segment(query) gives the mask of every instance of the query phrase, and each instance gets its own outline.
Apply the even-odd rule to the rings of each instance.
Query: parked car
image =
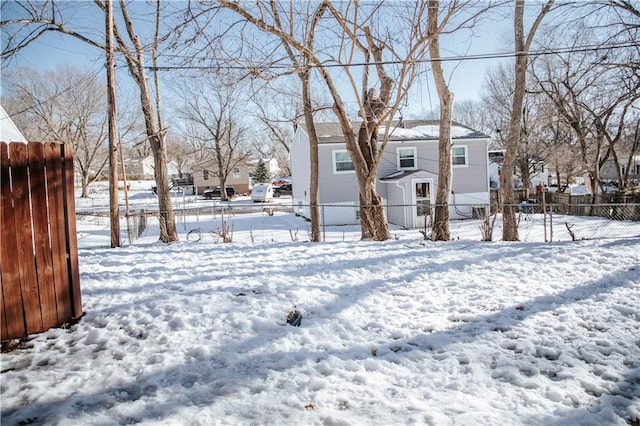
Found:
[[[288,183],[289,184],[284,184],[280,186],[274,188],[273,192],[273,196],[275,197],[279,197],[282,195],[291,195],[292,193],[292,184]]]
[[[220,198],[221,196],[221,191],[219,187],[205,190],[203,193],[204,198],[207,199]],[[226,187],[226,193],[228,198],[232,198],[235,194],[235,189],[232,187]]]
[[[270,200],[274,196],[274,192],[272,184],[261,183],[254,185],[252,190],[251,197],[253,202],[265,202]]]
[[[568,185],[564,184],[560,185],[555,184],[551,184],[547,186],[546,189],[549,192],[556,192],[563,193],[567,191]]]

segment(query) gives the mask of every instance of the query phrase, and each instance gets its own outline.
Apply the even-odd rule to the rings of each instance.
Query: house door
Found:
[[[416,228],[423,228],[429,225],[431,216],[431,182],[427,181],[414,181],[413,188],[413,196],[415,201],[414,216],[414,223]]]

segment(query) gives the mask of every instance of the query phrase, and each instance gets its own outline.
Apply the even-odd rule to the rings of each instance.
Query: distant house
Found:
[[[17,127],[13,121],[8,115],[2,106],[0,104],[0,141],[5,142],[18,142],[27,143],[26,139],[19,129]]]
[[[627,171],[629,180],[635,180],[640,182],[640,155],[633,155],[628,171],[627,169],[627,156],[622,156],[623,160],[620,161],[620,175],[624,176]],[[618,183],[618,173],[617,173],[614,161],[609,159],[604,164],[600,172],[600,180],[603,182],[614,182]]]
[[[192,167],[193,182],[195,188],[196,194],[202,194],[204,190],[219,187],[220,183],[217,172],[218,168],[214,160],[210,160],[198,164]],[[227,175],[226,186],[234,188],[236,193],[246,193],[250,192],[250,177],[249,173],[253,170],[246,162],[241,162],[232,167],[231,174]]]
[[[271,159],[261,159],[264,163],[267,170],[272,178],[279,176],[280,170],[279,165],[277,159],[273,158]],[[246,163],[251,169],[252,173],[257,166],[260,160],[251,160]]]
[[[407,120],[395,124],[379,166],[376,190],[385,201],[388,221],[406,228],[421,228],[432,212],[438,180],[438,145],[439,125],[438,121]],[[359,190],[353,164],[347,150],[339,123],[317,123],[316,128],[319,144],[319,202],[322,206],[322,223],[337,225],[358,223]],[[451,219],[472,217],[475,207],[489,205],[488,148],[490,137],[458,123],[454,123],[452,130],[452,192],[449,198]],[[304,126],[299,126],[295,133],[290,155],[293,187],[293,202],[298,214],[309,217],[310,169],[310,149],[308,135]],[[360,123],[352,123],[354,132],[358,131]],[[379,131],[382,137],[385,129],[381,127]]]
[[[530,179],[531,189],[535,189],[539,185],[548,185],[550,178],[549,171],[544,161],[540,159],[530,159]],[[502,169],[502,165],[504,158],[505,150],[493,150],[488,152],[489,160],[490,189],[499,189],[500,176]],[[514,188],[522,188],[524,184],[520,173],[517,167],[512,176]]]
[[[150,180],[155,178],[155,168],[153,155],[145,157],[130,159],[126,164],[126,172],[129,179],[142,180]],[[179,175],[179,171],[177,163],[174,161],[168,161],[167,166],[169,177],[175,177]]]

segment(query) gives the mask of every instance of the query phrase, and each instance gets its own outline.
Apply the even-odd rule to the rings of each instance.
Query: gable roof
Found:
[[[389,141],[423,140],[438,140],[439,136],[439,120],[398,120],[393,122],[393,128],[390,133],[389,137]],[[344,138],[341,127],[339,122],[332,122],[328,123],[316,123],[315,126],[319,144],[344,142]],[[484,139],[489,138],[489,136],[454,121],[451,129],[452,139]],[[356,134],[362,122],[352,122],[352,128]],[[385,132],[386,126],[379,126],[379,135],[383,136]],[[307,131],[303,124],[301,127]]]
[[[2,106],[0,104],[0,141],[7,142],[20,142],[27,143],[26,139],[19,129],[16,126],[13,121],[8,115]]]
[[[398,182],[406,179],[415,175],[422,175],[427,174],[431,175],[435,174],[426,170],[419,169],[417,170],[402,170],[394,172],[381,178],[380,177],[380,181],[387,182]]]

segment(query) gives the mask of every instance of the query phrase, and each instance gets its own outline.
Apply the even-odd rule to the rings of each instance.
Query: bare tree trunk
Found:
[[[310,71],[308,68],[298,74],[302,84],[303,108],[305,123],[308,133],[310,148],[310,204],[311,234],[310,238],[312,242],[318,242],[322,241],[322,237],[320,223],[319,200],[318,187],[319,177],[318,162],[319,164],[318,144],[313,115],[313,110],[310,87]]]
[[[89,196],[89,178],[88,174],[83,174],[82,176],[81,183],[82,187],[81,192],[81,198],[88,198]]]
[[[375,189],[375,176],[365,180],[364,185],[360,185],[360,205],[361,239],[371,239],[375,241],[384,241],[390,239],[390,233],[384,209],[383,199]]]
[[[117,145],[116,104],[114,65],[113,32],[113,12],[111,0],[107,0],[106,28],[107,62],[106,60],[108,85],[107,89],[108,107],[109,147],[109,183],[111,246],[113,248],[120,246],[120,231],[119,216],[118,193],[118,174]]]
[[[515,59],[515,84],[511,112],[509,131],[506,144],[506,148],[500,180],[500,190],[503,203],[503,241],[519,241],[516,217],[517,206],[516,205],[513,184],[513,176],[518,144],[520,136],[522,114],[526,84],[527,55],[535,33],[542,19],[549,12],[554,0],[549,0],[538,15],[529,32],[525,42],[524,29],[524,14],[525,0],[516,0],[515,5],[514,21]]]
[[[429,46],[429,50],[432,61],[432,71],[440,103],[439,144],[439,157],[438,180],[435,207],[434,211],[432,240],[437,241],[448,241],[450,237],[449,220],[449,198],[451,191],[451,150],[452,146],[451,131],[454,96],[449,89],[444,77],[444,73],[440,59],[438,22],[439,0],[430,0],[428,14],[428,33],[432,37]]]
[[[160,123],[156,122],[152,100],[144,63],[144,51],[139,39],[133,29],[133,25],[127,11],[127,7],[124,0],[119,1],[127,31],[134,45],[135,58],[124,55],[130,71],[140,90],[140,98],[147,136],[154,160],[154,170],[158,199],[160,235],[160,240],[165,243],[178,241],[177,229],[175,223],[175,217],[170,196],[165,140],[165,129],[160,129]]]

